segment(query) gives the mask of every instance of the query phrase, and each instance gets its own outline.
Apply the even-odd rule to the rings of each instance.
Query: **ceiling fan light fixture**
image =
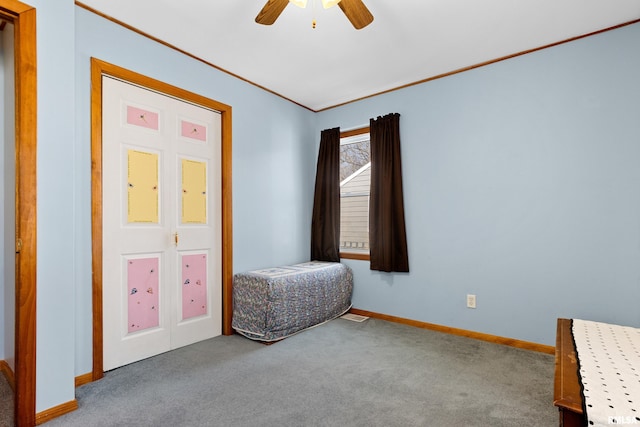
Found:
[[[321,0],[324,8],[329,8],[338,4],[341,10],[351,23],[355,29],[359,30],[369,25],[374,19],[374,17],[365,5],[362,0]],[[301,8],[305,8],[309,0],[267,0],[265,4],[254,20],[259,24],[264,25],[272,25],[290,2]]]
[[[322,0],[322,4],[325,10],[326,9],[327,9],[334,6],[338,4],[342,0]]]

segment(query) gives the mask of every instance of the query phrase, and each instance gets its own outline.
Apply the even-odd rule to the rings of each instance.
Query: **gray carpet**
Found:
[[[4,375],[0,372],[0,427],[9,427],[13,426],[13,410],[14,412],[13,403],[13,391],[10,386]]]
[[[47,423],[47,427],[62,426],[432,426],[557,426],[557,412],[552,403],[554,360],[553,356],[440,333],[374,319],[360,323],[338,319],[267,347],[239,336],[222,336],[167,353],[108,372],[103,380],[77,388],[78,410]]]

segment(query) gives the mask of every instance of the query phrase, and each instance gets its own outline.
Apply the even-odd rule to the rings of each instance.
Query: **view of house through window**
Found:
[[[369,255],[369,204],[371,167],[369,130],[366,128],[361,130],[342,133],[340,147],[340,204],[341,208],[340,225],[340,250],[341,254],[349,253]]]

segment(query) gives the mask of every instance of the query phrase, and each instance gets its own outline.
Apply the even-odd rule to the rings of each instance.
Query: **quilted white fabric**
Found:
[[[573,319],[572,331],[575,343],[583,391],[587,422],[589,426],[640,425],[640,329],[636,328],[577,319]]]

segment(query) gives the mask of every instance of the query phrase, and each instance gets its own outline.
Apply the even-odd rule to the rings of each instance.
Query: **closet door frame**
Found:
[[[93,354],[92,381],[98,380],[104,376],[103,363],[103,346],[102,255],[103,225],[102,208],[102,76],[107,75],[176,98],[220,112],[222,137],[221,154],[221,202],[222,290],[222,335],[229,335],[233,333],[231,326],[232,314],[232,182],[232,110],[230,106],[106,62],[92,57],[91,62],[91,123],[92,199],[92,266]]]

